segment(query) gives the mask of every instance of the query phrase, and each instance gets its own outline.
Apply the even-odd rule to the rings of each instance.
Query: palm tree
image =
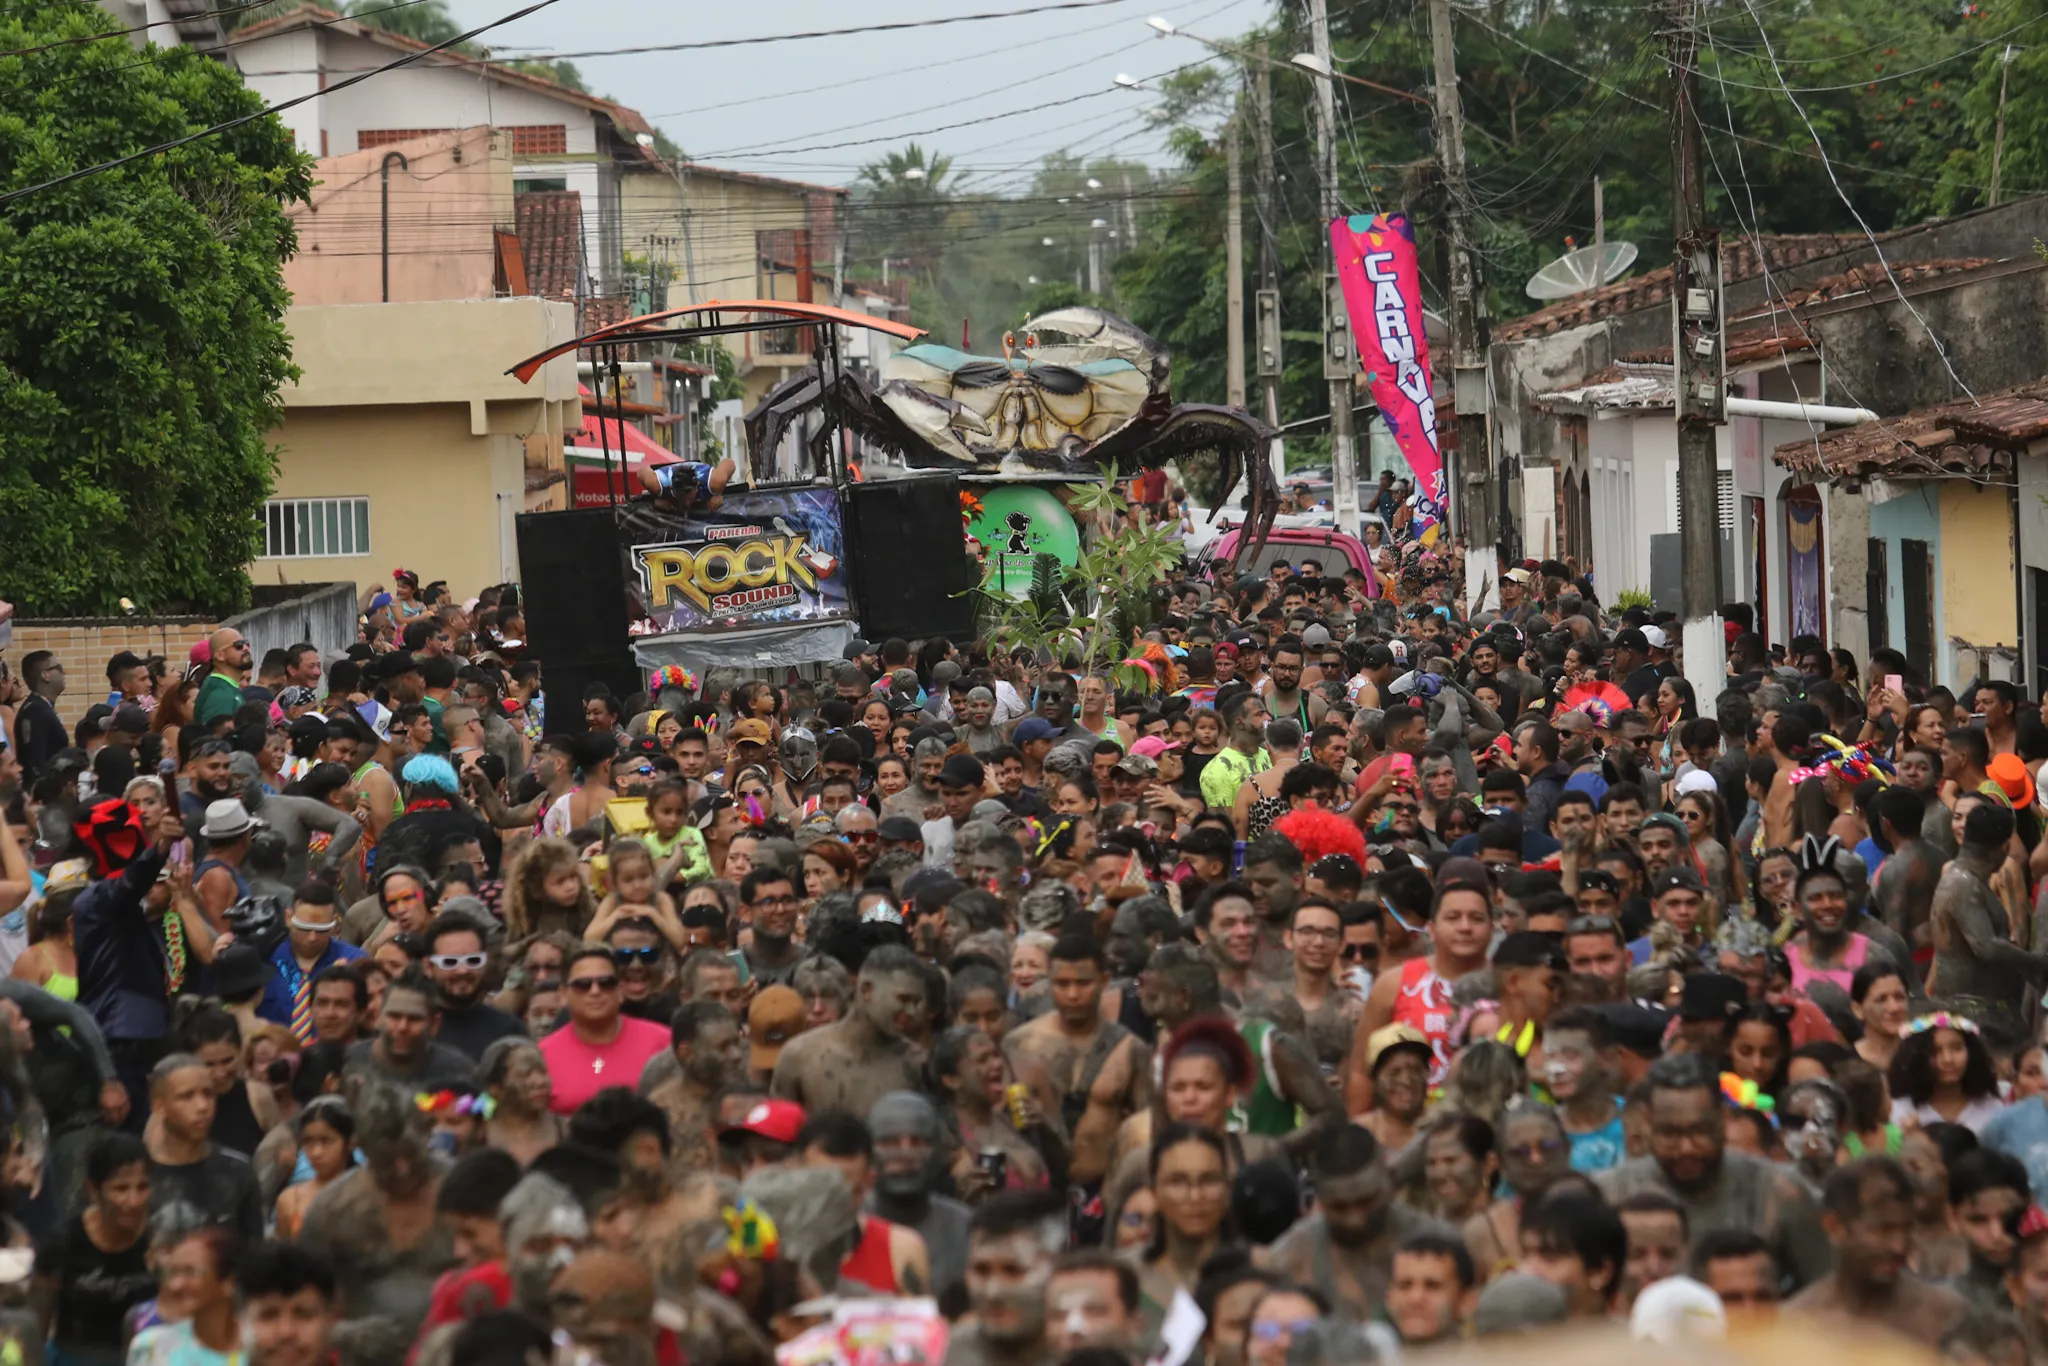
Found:
[[[891,151],[881,160],[863,166],[857,176],[857,212],[864,221],[861,226],[874,245],[876,255],[907,263],[928,285],[934,285],[957,182],[951,158],[928,153],[914,141],[900,151]]]

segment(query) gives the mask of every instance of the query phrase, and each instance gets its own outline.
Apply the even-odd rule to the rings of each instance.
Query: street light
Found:
[[[1086,187],[1091,190],[1098,190],[1102,188],[1102,182],[1098,179],[1091,177],[1086,180]]]
[[[1127,73],[1118,72],[1113,79],[1113,83],[1120,88],[1129,89],[1138,89],[1143,82]]]
[[[1330,63],[1318,54],[1311,51],[1295,53],[1289,60],[1290,64],[1324,80],[1332,79],[1334,74]]]
[[[1148,18],[1146,22],[1152,28],[1162,37],[1171,37],[1177,32],[1176,26],[1164,18],[1156,15]]]
[[[903,178],[907,180],[923,180],[927,173],[920,167],[913,166],[903,171]]]
[[[1041,245],[1045,247],[1052,247],[1056,245],[1055,239],[1049,235],[1041,238]]]

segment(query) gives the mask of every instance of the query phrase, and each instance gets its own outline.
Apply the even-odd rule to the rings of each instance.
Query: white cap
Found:
[[[1661,628],[1654,625],[1645,625],[1641,629],[1645,639],[1650,647],[1659,649],[1668,648],[1669,638]]]
[[[1629,1320],[1632,1339],[1667,1344],[1688,1341],[1711,1341],[1725,1338],[1727,1325],[1725,1311],[1719,1297],[1709,1287],[1688,1277],[1674,1276],[1653,1283],[1638,1294]]]
[[[1697,792],[1718,792],[1718,783],[1710,772],[1694,767],[1678,778],[1676,785],[1676,795],[1681,796]]]

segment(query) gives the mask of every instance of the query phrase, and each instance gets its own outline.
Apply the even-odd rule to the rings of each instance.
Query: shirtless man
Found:
[[[1938,1004],[1968,1015],[1986,1030],[1987,1040],[2010,1046],[2019,1043],[2025,1031],[2017,1013],[2020,1000],[2048,974],[2048,954],[2021,949],[2004,933],[2005,913],[1989,882],[2005,861],[2016,823],[2010,809],[1994,801],[1975,803],[1966,815],[1958,855],[1943,871],[1934,892],[1928,928],[1935,955],[1928,983],[1929,994]]]
[[[1347,966],[1339,956],[1345,941],[1345,923],[1335,904],[1320,898],[1308,898],[1296,906],[1284,940],[1292,956],[1293,970],[1289,993],[1299,1004],[1304,1015],[1306,1039],[1320,1063],[1334,1067],[1341,1066],[1353,1043],[1364,997],[1346,981]]]
[[[1871,1155],[1851,1162],[1832,1173],[1825,1187],[1823,1223],[1835,1253],[1835,1269],[1784,1304],[1784,1314],[1874,1322],[1933,1349],[1968,1310],[1967,1302],[1953,1291],[1909,1274],[1906,1267],[1913,1247],[1915,1189],[1905,1168],[1892,1158]]]
[[[1895,784],[1878,793],[1871,811],[1891,848],[1873,880],[1872,899],[1877,915],[1916,952],[1930,945],[1929,919],[1935,890],[1946,856],[1922,837],[1927,800],[1910,788]]]
[[[745,1060],[738,1023],[729,1009],[717,1002],[706,1000],[689,1002],[678,1009],[671,1026],[672,1046],[678,1069],[647,1092],[648,1099],[663,1110],[669,1123],[671,1165],[679,1172],[711,1170],[716,1164],[716,1154],[712,1139],[716,1119],[711,1100],[725,1085],[743,1079]]]
[[[343,1363],[400,1361],[424,1322],[435,1278],[458,1263],[451,1230],[435,1213],[436,1194],[448,1164],[428,1150],[429,1119],[404,1091],[364,1078],[353,1102],[365,1164],[345,1172],[315,1198],[306,1214],[299,1243],[325,1256],[336,1269],[340,1318],[333,1335]]]
[[[861,966],[854,1006],[845,1018],[797,1036],[785,1046],[776,1064],[770,1087],[773,1096],[795,1101],[812,1115],[833,1111],[865,1116],[877,1100],[893,1091],[918,1089],[923,1055],[906,1037],[919,1025],[926,1010],[926,984],[919,961],[905,948],[885,945],[872,951]]]
[[[1297,1221],[1267,1252],[1263,1264],[1286,1275],[1293,1283],[1314,1286],[1332,1303],[1338,1315],[1360,1324],[1372,1321],[1386,1300],[1396,1249],[1409,1238],[1420,1234],[1449,1239],[1458,1231],[1395,1199],[1395,1183],[1380,1146],[1367,1129],[1348,1124],[1323,1136],[1315,1147],[1318,1211]]]
[[[1028,1062],[1042,1067],[1061,1096],[1061,1116],[1072,1137],[1069,1173],[1076,1186],[1096,1183],[1106,1173],[1115,1136],[1125,1117],[1151,1103],[1150,1051],[1123,1026],[1102,1020],[1100,1000],[1108,979],[1103,950],[1091,937],[1072,935],[1061,938],[1050,953],[1051,1011],[1009,1032],[1003,1049],[1021,1073]]]
[[[1795,844],[1794,791],[1789,775],[1799,762],[1797,756],[1804,753],[1814,728],[1810,721],[1789,713],[1778,713],[1769,728],[1771,757],[1776,767],[1763,802],[1762,815],[1766,847],[1790,848]]]

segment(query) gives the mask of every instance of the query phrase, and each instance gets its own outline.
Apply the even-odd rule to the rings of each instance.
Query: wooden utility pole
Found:
[[[1679,472],[1684,672],[1704,713],[1722,688],[1725,648],[1718,620],[1722,581],[1717,478],[1717,426],[1725,420],[1725,362],[1719,236],[1707,223],[1704,179],[1700,167],[1697,52],[1700,30],[1697,0],[1669,0],[1668,21],[1674,192],[1673,369]]]
[[[1226,402],[1235,407],[1243,407],[1247,398],[1244,304],[1241,138],[1241,113],[1234,113],[1225,128],[1228,185],[1226,229],[1227,362]]]
[[[1270,468],[1276,482],[1284,472],[1283,444],[1278,432],[1280,425],[1279,389],[1282,375],[1282,350],[1278,248],[1276,232],[1276,185],[1270,75],[1265,43],[1257,44],[1254,63],[1255,129],[1258,164],[1255,182],[1255,204],[1260,229],[1260,271],[1256,302],[1257,373],[1262,387],[1262,412],[1267,425],[1275,431],[1269,451]]]
[[[1494,603],[1498,577],[1496,507],[1498,501],[1489,451],[1487,362],[1481,324],[1479,271],[1470,236],[1461,102],[1455,65],[1453,17],[1449,0],[1429,0],[1439,158],[1450,232],[1451,342],[1454,377],[1452,398],[1457,430],[1456,453],[1447,452],[1445,501],[1448,524],[1466,537],[1466,600]]]
[[[1323,371],[1329,387],[1331,463],[1335,522],[1339,531],[1359,535],[1358,475],[1353,427],[1354,392],[1359,366],[1333,258],[1326,257],[1323,278],[1324,340]],[[1317,142],[1321,215],[1325,225],[1341,214],[1335,122],[1335,76],[1317,76],[1315,83],[1315,127]],[[1334,72],[1326,0],[1308,0],[1312,47],[1325,72]]]

